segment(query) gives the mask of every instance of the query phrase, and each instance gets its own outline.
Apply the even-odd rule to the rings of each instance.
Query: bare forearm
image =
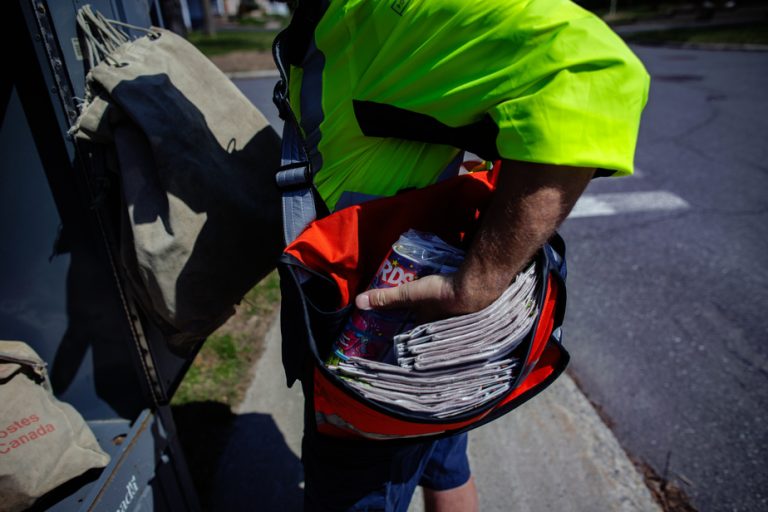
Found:
[[[454,276],[430,276],[393,288],[368,290],[356,298],[356,305],[362,309],[381,309],[402,307],[415,308],[423,320],[478,311],[498,298],[515,276],[552,234],[568,214],[593,175],[593,169],[526,163],[508,161],[503,164],[493,199],[472,242],[464,263]]]
[[[488,305],[500,295],[514,277],[549,238],[566,217],[592,177],[594,170],[588,169],[508,161],[503,163],[494,197],[472,242],[464,264],[455,276],[453,285],[457,306],[464,312],[476,311]]]

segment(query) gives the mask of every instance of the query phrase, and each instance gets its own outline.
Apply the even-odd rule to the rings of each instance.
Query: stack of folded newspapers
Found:
[[[420,325],[394,338],[397,365],[390,364],[354,357],[329,368],[345,380],[346,384],[370,399],[413,412],[425,413],[438,418],[446,418],[467,412],[493,400],[508,391],[520,368],[520,361],[511,355],[533,327],[538,311],[536,296],[538,282],[535,265],[531,264],[496,301],[481,311]]]

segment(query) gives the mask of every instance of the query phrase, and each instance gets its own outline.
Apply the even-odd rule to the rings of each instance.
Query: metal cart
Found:
[[[4,6],[8,13],[4,48],[12,63],[3,74],[0,99],[3,110],[0,131],[0,204],[2,244],[0,251],[0,338],[27,341],[48,363],[55,394],[79,410],[112,460],[105,469],[91,471],[49,493],[35,505],[34,509],[72,511],[199,510],[199,506],[167,403],[190,364],[194,354],[181,357],[170,352],[157,329],[143,319],[123,288],[123,277],[114,259],[114,238],[97,178],[99,161],[77,148],[66,132],[77,115],[77,98],[83,97],[85,69],[77,38],[75,18],[80,1],[14,0]],[[88,0],[94,8],[110,18],[140,26],[163,25],[157,0]]]

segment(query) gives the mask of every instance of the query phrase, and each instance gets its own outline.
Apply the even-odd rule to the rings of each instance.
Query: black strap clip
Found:
[[[281,78],[275,85],[273,93],[273,102],[277,108],[279,117],[284,121],[286,121],[290,118],[291,112],[287,96],[287,86],[285,80]]]

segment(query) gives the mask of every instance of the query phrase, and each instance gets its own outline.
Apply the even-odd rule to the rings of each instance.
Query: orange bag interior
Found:
[[[347,305],[354,296],[365,289],[394,242],[409,228],[436,234],[449,243],[458,246],[464,246],[466,235],[474,231],[480,213],[489,201],[493,186],[488,172],[479,172],[455,177],[423,189],[407,191],[393,197],[374,200],[363,204],[349,207],[311,223],[284,251],[308,267],[328,276],[337,283],[340,293],[340,307]]]

